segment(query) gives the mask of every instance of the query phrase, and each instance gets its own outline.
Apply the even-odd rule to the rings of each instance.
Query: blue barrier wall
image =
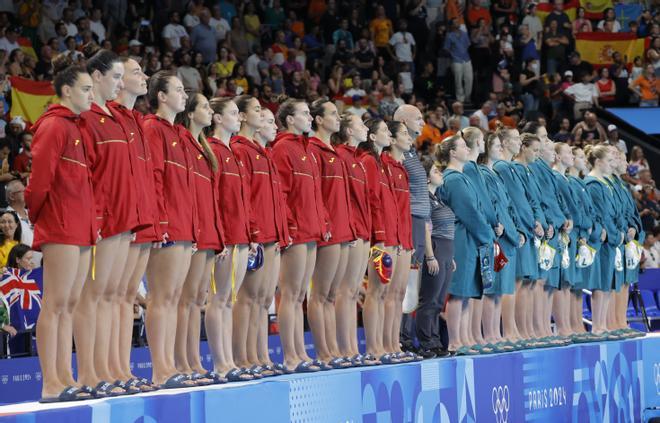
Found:
[[[487,356],[440,359],[402,365],[340,370],[309,375],[289,375],[241,385],[228,385],[170,394],[160,393],[98,401],[70,408],[1,417],[0,422],[33,423],[76,422],[80,421],[130,423],[145,422],[289,421],[297,423],[338,422],[463,422],[492,421],[503,423],[530,421],[617,422],[639,422],[647,409],[660,407],[660,337],[652,336],[645,339],[520,352]]]

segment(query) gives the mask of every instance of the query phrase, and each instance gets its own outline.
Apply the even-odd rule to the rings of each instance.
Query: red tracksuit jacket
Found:
[[[210,249],[220,253],[224,248],[222,223],[220,217],[217,187],[217,175],[213,171],[210,164],[204,155],[203,147],[199,143],[185,127],[177,125],[182,139],[186,141],[189,148],[193,155],[193,171],[194,175],[196,204],[199,226],[199,231],[195,240],[198,250],[206,250]]]
[[[246,180],[244,166],[237,158],[231,149],[218,139],[209,136],[208,140],[219,164],[217,188],[220,214],[224,231],[225,242],[227,245],[248,244],[252,239],[250,234],[251,230],[251,214],[249,185]]]
[[[50,106],[32,128],[34,135],[32,154],[33,171],[25,194],[30,220],[35,226],[32,248],[39,251],[42,244],[53,243],[86,246],[94,245],[97,238],[97,230],[91,170],[83,135],[80,129],[82,120],[68,108],[56,104]]]
[[[167,234],[170,241],[185,241],[192,242],[198,238],[198,221],[195,192],[195,184],[193,166],[194,153],[186,141],[180,137],[178,128],[166,120],[152,114],[145,117],[143,125],[144,133],[148,141],[153,160],[155,189],[158,205],[160,229],[163,234]]]
[[[398,218],[398,243],[404,250],[410,250],[413,248],[412,235],[412,217],[410,204],[409,180],[407,171],[403,165],[391,157],[389,153],[382,153],[381,159],[388,175],[390,181],[390,185],[395,198],[396,210]]]
[[[87,134],[83,139],[89,143],[87,149],[90,159],[96,205],[97,226],[101,229],[101,237],[106,238],[125,232],[147,228],[151,222],[147,215],[141,215],[144,211],[139,208],[138,203],[136,169],[138,167],[137,158],[131,155],[127,135],[118,118],[107,114],[97,105],[93,103],[91,109],[81,114],[81,118],[85,123],[83,129]]]
[[[373,244],[382,242],[386,246],[398,246],[398,224],[397,209],[393,192],[390,185],[388,176],[382,163],[377,162],[374,156],[370,153],[365,151],[360,153],[359,158],[365,167],[367,176],[369,192],[369,204],[371,209],[372,223],[372,235],[371,239]]]
[[[331,232],[331,225],[323,202],[319,172],[317,164],[318,160],[310,149],[306,138],[289,133],[279,133],[273,143],[273,158],[282,182],[282,190],[287,209],[288,230],[294,244],[310,242],[318,242],[322,240],[324,233]]]
[[[369,186],[368,188],[366,169],[360,160],[356,157],[356,148],[344,144],[335,146],[335,150],[344,162],[348,172],[351,204],[351,217],[356,233],[357,238],[365,240],[370,240],[371,236],[371,212],[369,204]]]
[[[309,140],[309,148],[318,159],[317,165],[321,178],[321,188],[324,204],[330,219],[332,227],[332,237],[328,242],[320,241],[319,246],[341,243],[358,239],[353,225],[348,174],[345,164],[333,147],[327,145],[321,140],[313,136]]]
[[[289,238],[286,217],[286,209],[281,190],[281,183],[274,163],[270,149],[264,148],[257,143],[240,136],[233,136],[230,145],[235,156],[243,165],[245,169],[245,182],[249,186],[250,196],[250,235],[253,242],[264,244],[274,242],[279,242],[280,246],[284,247],[288,244]]]
[[[139,215],[144,216],[151,223],[148,227],[137,231],[135,243],[148,243],[162,241],[158,216],[158,208],[154,183],[153,163],[148,141],[145,137],[141,126],[144,115],[134,110],[130,110],[119,103],[114,101],[107,104],[114,115],[119,119],[128,137],[129,147],[131,157],[137,158],[135,169],[135,175],[134,184],[137,190]]]

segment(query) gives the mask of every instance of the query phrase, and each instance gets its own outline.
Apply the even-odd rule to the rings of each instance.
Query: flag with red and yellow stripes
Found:
[[[635,56],[643,56],[646,44],[648,40],[644,38],[637,38],[636,34],[628,33],[613,33],[594,32],[590,33],[581,33],[576,35],[576,50],[579,52],[582,59],[596,66],[601,66],[613,64],[612,56],[614,52],[618,52],[623,56],[626,63],[632,63]]]
[[[545,27],[545,20],[548,15],[553,11],[554,7],[552,2],[548,2],[546,3],[539,3],[537,6],[537,15]],[[567,14],[571,22],[575,21],[577,9],[580,5],[579,0],[572,0],[564,3],[563,11]]]
[[[53,87],[51,81],[34,81],[19,77],[9,77],[12,88],[11,93],[11,99],[12,103],[10,113],[11,117],[22,116],[26,122],[33,123],[40,117],[50,104],[57,102],[57,98]]]

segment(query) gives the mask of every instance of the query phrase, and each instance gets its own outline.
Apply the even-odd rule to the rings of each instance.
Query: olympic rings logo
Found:
[[[654,363],[654,382],[656,387],[656,391],[657,395],[660,395],[660,363]]]
[[[508,419],[508,414],[510,407],[510,396],[508,384],[503,387],[501,386],[493,387],[492,392],[492,407],[497,423],[507,423]]]

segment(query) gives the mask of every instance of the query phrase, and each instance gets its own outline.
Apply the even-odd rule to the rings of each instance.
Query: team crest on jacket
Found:
[[[356,163],[353,163],[352,166],[352,168],[355,168],[356,167]]]
[[[105,120],[105,117],[101,117],[99,121],[101,124],[104,124]]]
[[[329,163],[333,163],[335,160],[334,156],[333,158],[332,156],[329,160]]]
[[[306,161],[307,157],[308,156],[302,156],[301,159],[302,161]]]
[[[76,139],[74,142],[75,147],[76,146],[80,143],[80,139]]]
[[[230,157],[227,157],[225,161],[227,162],[225,163],[229,163],[230,161]]]
[[[255,159],[258,160],[260,159],[260,154],[256,154]]]
[[[172,147],[176,147],[177,143],[176,139],[175,141],[172,141]]]
[[[203,155],[201,154],[200,153],[197,157],[198,160],[202,159]]]

